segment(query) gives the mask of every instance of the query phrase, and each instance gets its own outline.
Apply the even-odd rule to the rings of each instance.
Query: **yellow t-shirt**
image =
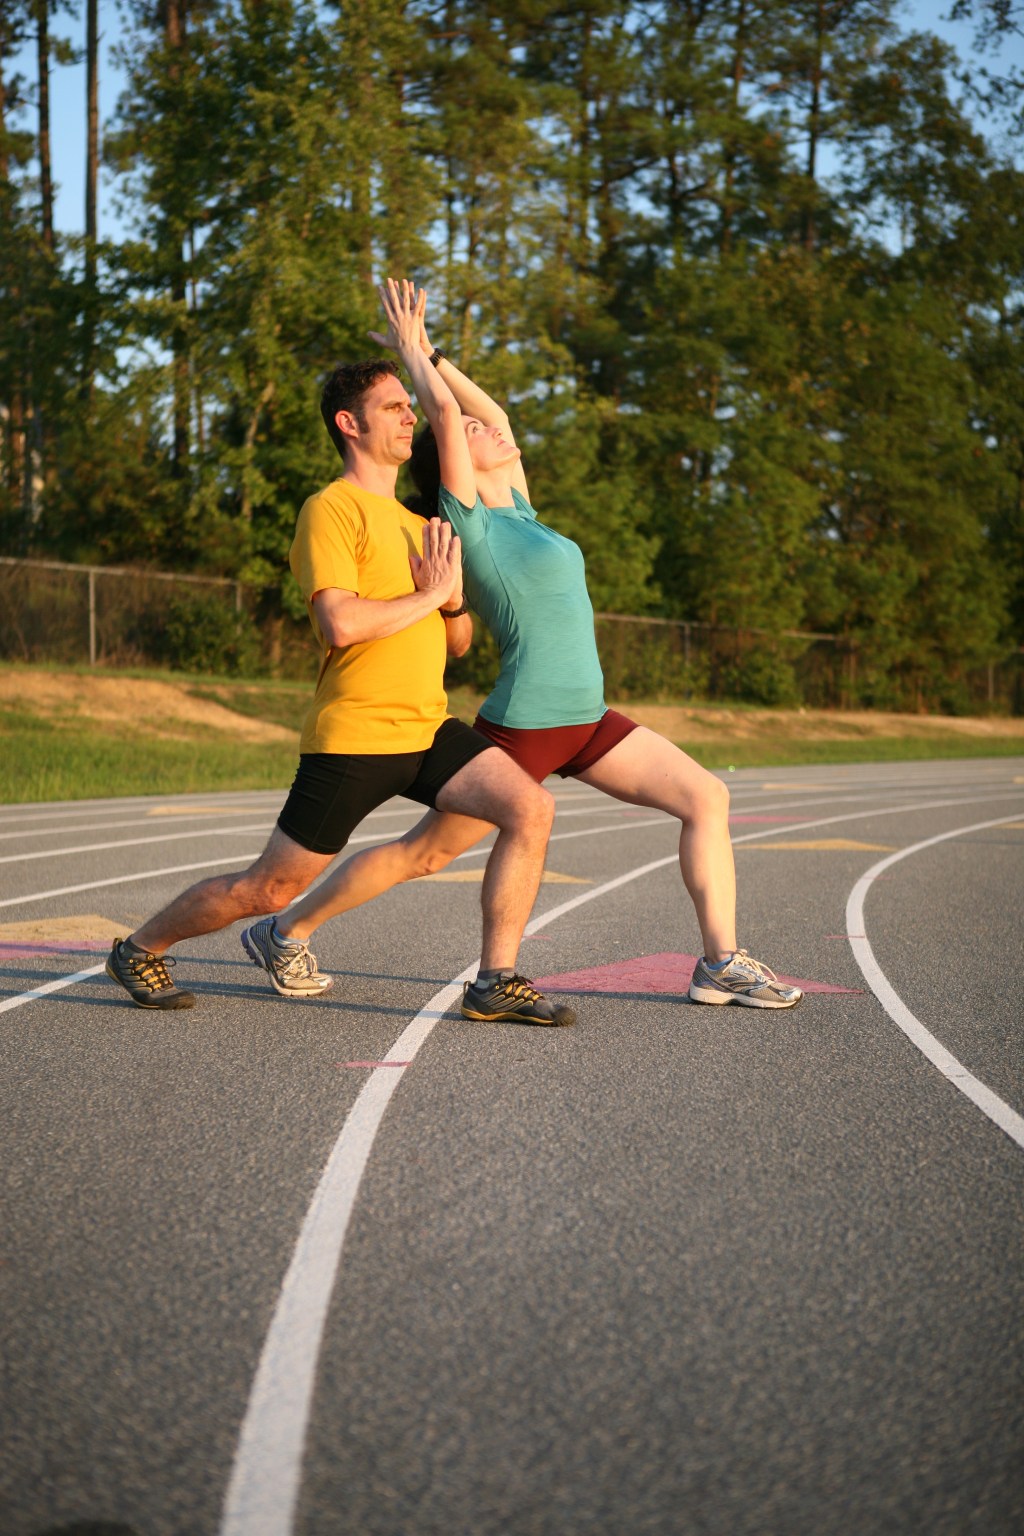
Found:
[[[386,600],[414,592],[409,553],[421,554],[424,522],[393,498],[376,495],[339,478],[307,500],[300,511],[289,562],[306,600],[307,611],[323,657],[313,704],[305,719],[300,744],[301,753],[393,754],[426,750],[448,710],[443,678],[446,655],[445,624],[435,611],[392,636],[332,649],[322,635],[311,600],[314,594],[329,587],[349,590],[364,598]]]

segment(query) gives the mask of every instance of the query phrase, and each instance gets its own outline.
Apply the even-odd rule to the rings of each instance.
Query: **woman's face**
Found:
[[[520,449],[504,435],[499,426],[487,426],[477,419],[464,415],[462,419],[474,471],[485,473],[514,462],[520,458]]]

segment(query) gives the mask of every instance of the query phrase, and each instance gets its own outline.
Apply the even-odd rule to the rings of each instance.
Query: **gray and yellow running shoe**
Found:
[[[316,959],[304,942],[280,938],[274,931],[274,918],[269,916],[241,932],[241,943],[255,965],[267,972],[272,986],[281,995],[294,998],[316,998],[327,992],[333,986],[333,978],[319,973]]]
[[[461,1008],[462,1016],[472,1020],[490,1022],[508,1022],[550,1027],[563,1027],[575,1024],[575,1013],[565,1005],[552,1002],[541,994],[528,979],[511,971],[503,971],[493,981],[466,983]]]
[[[105,965],[106,973],[123,987],[137,1006],[148,1009],[167,1010],[193,1008],[195,1001],[194,994],[177,988],[170,979],[169,968],[176,963],[172,958],[160,957],[141,949],[127,941],[118,938],[114,941]]]
[[[799,987],[781,983],[772,971],[742,949],[736,951],[724,967],[712,968],[702,956],[695,966],[688,993],[691,1001],[719,1005],[733,1003],[758,1008],[779,1009],[792,1008],[805,996]]]

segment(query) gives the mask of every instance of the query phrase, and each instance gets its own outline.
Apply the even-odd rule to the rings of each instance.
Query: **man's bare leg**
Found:
[[[418,823],[399,839],[360,851],[348,859],[322,883],[276,918],[275,929],[282,938],[307,943],[316,929],[327,920],[362,905],[396,885],[437,872],[494,830],[492,824],[447,812],[429,811]]]
[[[310,853],[276,827],[262,855],[249,869],[208,879],[186,890],[125,940],[115,940],[105,966],[107,974],[124,988],[137,1006],[148,1009],[171,1010],[193,1007],[194,994],[177,989],[168,972],[174,961],[164,956],[168,947],[181,940],[218,930],[239,919],[281,907],[303,890],[323,869],[333,856]]]
[[[498,748],[491,748],[468,762],[444,785],[437,798],[437,808],[497,825],[499,832],[486,866],[481,895],[483,926],[480,969],[484,971],[514,970],[520,942],[539,887],[554,811],[554,799]]]
[[[204,880],[183,892],[130,936],[130,943],[159,957],[179,941],[216,931],[247,917],[278,911],[296,897],[330,864],[334,856],[314,853],[302,847],[276,826],[263,853],[249,869]]]
[[[596,763],[576,777],[618,799],[668,812],[680,820],[679,862],[683,881],[694,905],[706,958],[721,961],[736,950],[736,886],[734,857],[728,826],[729,788],[672,743],[646,728],[637,727]]]

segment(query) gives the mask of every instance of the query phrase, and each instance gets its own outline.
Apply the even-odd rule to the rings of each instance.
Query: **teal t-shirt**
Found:
[[[462,542],[464,586],[470,604],[494,636],[500,650],[500,677],[479,711],[489,722],[515,729],[538,729],[595,722],[604,715],[603,678],[595,641],[593,610],[587,590],[583,557],[576,544],[537,521],[534,509],[515,489],[512,507],[487,508],[480,499],[469,509],[441,487],[438,512],[449,521]]]

